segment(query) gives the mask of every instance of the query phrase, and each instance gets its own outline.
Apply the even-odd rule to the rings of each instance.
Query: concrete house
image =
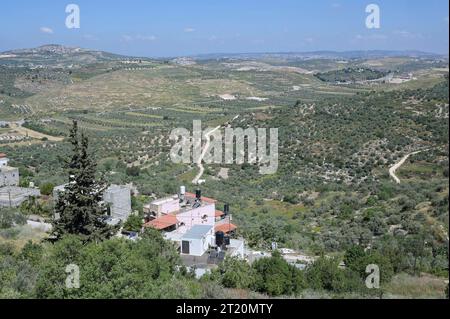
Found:
[[[7,166],[8,164],[9,159],[7,158],[6,154],[2,153],[0,153],[0,167]]]
[[[214,243],[215,238],[214,231],[214,227],[210,225],[193,225],[181,238],[181,254],[185,255],[196,256],[203,256]]]
[[[39,189],[29,188],[24,188],[13,186],[6,186],[0,188],[0,207],[17,207],[19,206],[30,197],[37,197],[41,196]]]
[[[178,196],[169,197],[152,201],[150,204],[144,205],[143,209],[144,213],[146,213],[155,218],[159,218],[165,215],[174,213],[180,211],[180,202]]]
[[[114,219],[124,221],[126,221],[132,211],[131,204],[131,191],[129,187],[120,185],[112,185],[106,189],[103,195],[103,200],[108,206],[108,215]],[[64,185],[56,186],[53,190],[53,196],[54,202],[58,200],[59,195],[65,191],[66,184]]]
[[[129,187],[118,185],[112,185],[104,192],[103,196],[104,202],[108,204],[109,208],[109,214],[112,218],[121,220],[126,221],[130,215],[132,211],[131,206],[131,192]]]
[[[7,186],[18,186],[19,184],[19,172],[18,168],[14,168],[9,166],[0,166],[0,187]]]
[[[0,187],[7,186],[18,186],[19,184],[19,172],[18,168],[16,168],[8,166],[9,159],[7,158],[6,154],[2,153],[0,153]]]

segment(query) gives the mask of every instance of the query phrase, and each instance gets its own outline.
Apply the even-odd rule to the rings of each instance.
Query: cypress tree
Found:
[[[67,234],[72,234],[79,235],[84,242],[98,242],[110,238],[116,232],[117,228],[109,225],[105,222],[105,218],[107,211],[107,207],[103,202],[103,194],[107,187],[103,180],[96,179],[96,163],[88,151],[89,142],[87,137],[83,133],[79,137],[77,121],[73,121],[73,126],[70,132],[69,139],[72,146],[72,154],[70,159],[66,164],[69,176],[68,181],[63,192],[60,193],[55,208],[55,213],[60,216],[53,221],[53,235],[56,240]]]

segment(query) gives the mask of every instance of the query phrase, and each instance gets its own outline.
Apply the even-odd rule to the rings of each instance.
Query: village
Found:
[[[233,221],[232,211],[229,204],[224,204],[223,209],[217,207],[218,201],[203,195],[201,189],[197,188],[192,192],[188,192],[185,186],[180,186],[177,194],[153,200],[143,206],[143,226],[140,232],[124,230],[123,224],[132,216],[136,216],[138,212],[132,210],[132,197],[136,191],[132,185],[109,185],[103,193],[103,201],[107,208],[106,224],[119,225],[120,229],[115,236],[132,240],[138,240],[147,227],[161,232],[166,240],[173,242],[179,253],[183,264],[194,272],[198,278],[209,272],[223,262],[227,256],[243,259],[251,263],[257,259],[270,256],[272,252],[255,251],[246,246],[244,238],[239,237],[237,230],[238,226]],[[9,166],[9,160],[6,154],[0,152],[0,208],[7,208],[18,207],[28,199],[41,197],[41,191],[32,183],[27,187],[19,187],[19,169]],[[289,249],[279,249],[286,261],[301,269],[314,261],[314,257],[306,256]],[[28,216],[27,224],[48,233],[52,228],[51,220],[46,220],[39,216]],[[66,183],[53,188],[51,199],[55,204],[59,197],[65,190]],[[278,249],[277,245],[273,243],[272,250]],[[55,213],[53,218],[58,220],[59,214]]]

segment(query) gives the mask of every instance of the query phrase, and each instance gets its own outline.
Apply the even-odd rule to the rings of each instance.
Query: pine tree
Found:
[[[115,234],[116,228],[108,225],[105,221],[105,217],[107,212],[107,206],[102,203],[103,197],[102,195],[107,187],[105,182],[96,179],[96,164],[92,157],[88,152],[88,138],[83,134],[79,138],[77,121],[73,121],[73,126],[70,132],[69,140],[72,145],[72,155],[70,159],[66,164],[69,176],[69,181],[64,190],[59,196],[56,204],[55,211],[58,216],[53,223],[53,234],[56,240],[67,234],[73,234],[78,235],[86,242],[98,242],[109,238]]]

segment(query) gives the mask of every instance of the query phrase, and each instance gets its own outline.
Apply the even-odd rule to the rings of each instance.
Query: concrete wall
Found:
[[[119,219],[125,221],[129,216],[131,212],[131,192],[128,187],[115,185],[111,185],[105,192],[103,197],[104,201],[110,205],[111,213],[111,217]]]
[[[111,217],[124,221],[128,218],[132,211],[131,206],[131,191],[129,187],[116,185],[112,185],[103,193],[103,199],[105,203],[109,204],[110,207]],[[58,200],[59,194],[64,192],[66,184],[64,185],[56,186],[53,190],[53,198],[55,202]]]
[[[18,186],[19,184],[19,172],[18,168],[15,168],[7,166],[4,166],[0,167],[0,187],[5,186]]]
[[[156,217],[160,217],[165,214],[168,214],[176,212],[180,210],[179,198],[166,198],[168,199],[163,199],[154,201],[144,207],[144,212],[149,213],[154,212],[156,213]]]
[[[197,225],[208,225],[215,226],[215,203],[210,204],[206,204],[198,208],[193,209],[177,214],[176,216],[179,222],[184,224],[186,226],[186,230],[189,230],[192,226]],[[204,215],[206,218],[204,219]]]
[[[0,158],[0,167],[5,166],[9,165],[8,164],[8,158]]]
[[[180,241],[188,241],[189,243],[190,251],[189,255],[194,256],[202,256],[207,252],[209,247],[213,245],[212,244],[214,240],[214,228],[212,228],[210,232],[203,237],[199,239],[187,239],[185,238]]]
[[[12,186],[8,186],[0,188],[0,207],[18,207],[31,196],[38,197],[41,195],[39,189],[29,188],[23,188]]]

